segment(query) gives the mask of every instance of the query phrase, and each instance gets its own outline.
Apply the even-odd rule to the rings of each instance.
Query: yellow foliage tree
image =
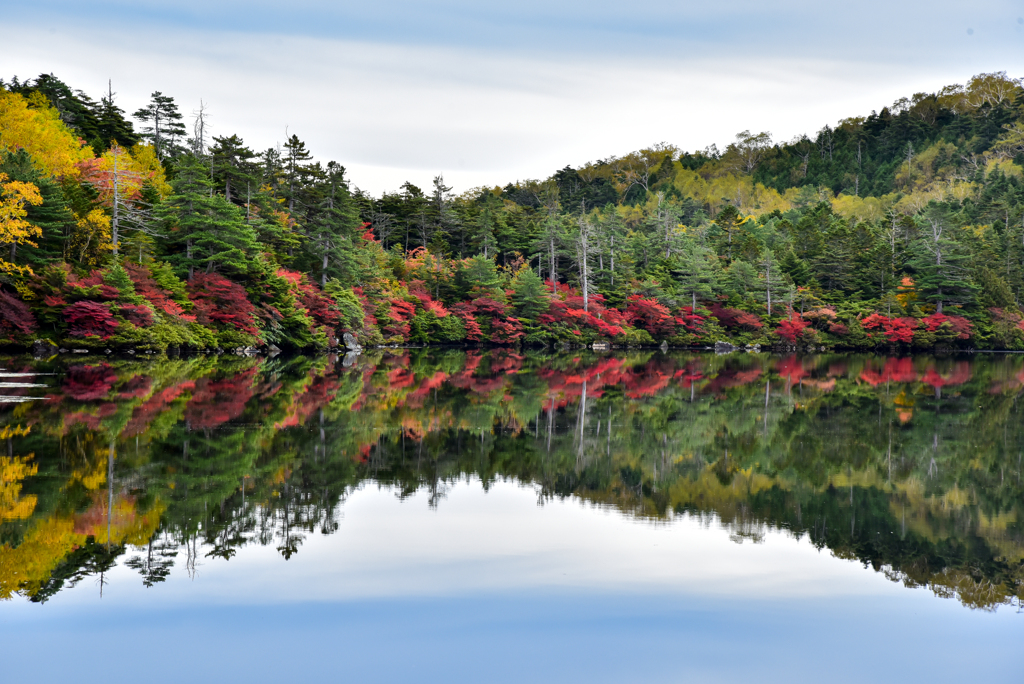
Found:
[[[6,174],[0,173],[0,244],[9,245],[18,245],[25,244],[36,246],[31,238],[41,236],[41,229],[26,220],[27,213],[26,204],[39,205],[43,201],[38,189],[34,184],[20,181],[11,181]],[[19,267],[0,258],[0,272],[14,275],[31,274],[29,266]]]
[[[79,173],[77,164],[94,156],[92,149],[86,145],[60,120],[58,112],[46,103],[30,102],[20,95],[0,89],[0,151],[12,152],[22,148],[30,154],[37,168],[46,175],[53,177],[77,177]]]

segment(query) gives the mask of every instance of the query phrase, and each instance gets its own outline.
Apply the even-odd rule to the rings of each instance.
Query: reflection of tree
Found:
[[[125,562],[126,566],[136,570],[143,578],[143,584],[147,587],[151,587],[157,583],[164,582],[169,575],[174,563],[174,558],[178,555],[177,544],[165,538],[157,539],[155,535],[146,545],[144,555],[133,556]]]
[[[0,524],[0,549],[20,549],[34,525],[63,519],[71,536],[94,516],[121,506],[128,515],[109,552],[140,544],[127,562],[150,587],[168,576],[180,547],[190,574],[203,556],[230,560],[245,544],[273,545],[288,559],[309,535],[338,529],[338,509],[352,489],[367,479],[394,488],[402,497],[424,490],[430,506],[440,506],[452,484],[471,475],[487,487],[501,478],[537,483],[540,499],[574,496],[654,519],[686,514],[723,522],[738,541],[761,539],[768,528],[782,528],[844,558],[857,559],[908,585],[924,585],[973,606],[992,606],[1020,593],[1024,544],[1017,522],[1024,502],[1020,454],[1024,434],[1017,399],[1024,386],[1024,371],[1018,359],[878,359],[862,356],[779,357],[657,354],[649,351],[600,356],[585,351],[553,356],[527,351],[404,350],[366,353],[347,365],[333,357],[256,360],[224,357],[150,364],[111,362],[80,366],[46,404],[22,404],[17,423],[35,426],[18,440],[19,453],[33,451],[38,472],[21,480],[21,495],[37,497],[30,518]],[[50,546],[50,579],[25,590],[38,594],[109,566],[68,544]],[[116,435],[116,458],[109,457],[109,435]],[[15,420],[0,412],[0,427]]]

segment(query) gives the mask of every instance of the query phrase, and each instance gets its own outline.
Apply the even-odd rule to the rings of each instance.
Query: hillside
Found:
[[[667,143],[553,173],[549,178],[454,194],[439,175],[430,189],[405,185],[378,198],[359,191],[338,162],[318,162],[296,134],[280,146],[256,152],[237,136],[207,137],[202,112],[186,124],[172,97],[154,92],[148,106],[128,115],[110,92],[96,100],[51,75],[0,85],[0,344],[21,348],[40,338],[68,348],[137,350],[336,347],[345,332],[363,344],[456,343],[508,345],[574,343],[706,345],[722,339],[744,344],[854,348],[1024,348],[1024,87],[1002,71],[911,97],[784,143],[763,132],[743,131],[724,150],[683,151]]]

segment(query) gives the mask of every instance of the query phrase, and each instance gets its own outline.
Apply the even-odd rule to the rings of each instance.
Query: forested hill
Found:
[[[299,136],[257,152],[236,135],[210,136],[202,110],[186,119],[172,97],[155,91],[146,107],[128,114],[109,90],[96,100],[51,74],[0,85],[0,345],[25,346],[44,338],[66,348],[139,350],[334,347],[347,331],[365,345],[414,343],[541,344],[553,342],[698,345],[726,339],[738,344],[927,348],[943,347],[1024,349],[1024,86],[1001,71],[911,97],[787,142],[774,141],[768,132],[743,131],[726,147],[687,153],[668,143],[554,172],[549,178],[454,193],[439,174],[429,189],[407,184],[377,198],[358,190],[340,163],[316,161]]]

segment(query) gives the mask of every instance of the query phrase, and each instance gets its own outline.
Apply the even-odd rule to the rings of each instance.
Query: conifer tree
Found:
[[[226,201],[223,196],[211,193],[212,185],[205,162],[191,155],[185,155],[178,159],[172,194],[159,209],[164,226],[167,259],[181,273],[187,273],[189,280],[198,269],[209,273],[216,270],[228,273],[247,273],[249,262],[259,251],[254,231],[247,223],[240,209]]]
[[[160,91],[155,91],[151,96],[150,103],[136,111],[132,116],[146,123],[143,129],[142,138],[149,141],[153,146],[158,158],[163,159],[175,156],[180,152],[180,146],[177,140],[184,138],[187,132],[180,113],[172,97],[163,95]]]
[[[966,257],[959,246],[950,236],[949,224],[951,219],[947,210],[939,205],[931,205],[924,216],[926,224],[921,231],[921,235],[914,245],[914,254],[909,264],[916,274],[915,279],[918,291],[929,301],[935,304],[937,313],[942,313],[945,304],[964,304],[972,301],[978,288],[971,279],[966,267]]]
[[[531,321],[536,321],[539,316],[548,310],[548,295],[545,291],[543,281],[531,268],[524,268],[517,273],[512,282],[512,302],[516,316]]]
[[[294,213],[296,209],[296,198],[304,179],[308,172],[309,162],[313,157],[307,149],[305,143],[299,139],[296,135],[292,134],[284,145],[284,170],[287,187],[287,197],[289,211]]]
[[[698,299],[710,299],[719,284],[719,276],[715,268],[717,260],[711,251],[693,242],[684,249],[674,254],[672,272],[679,286],[680,293],[690,298],[692,310],[696,311]]]
[[[256,183],[255,153],[247,147],[238,135],[222,137],[213,136],[214,143],[210,149],[213,180],[221,185],[226,200],[235,203],[239,200],[244,200],[247,204]]]

